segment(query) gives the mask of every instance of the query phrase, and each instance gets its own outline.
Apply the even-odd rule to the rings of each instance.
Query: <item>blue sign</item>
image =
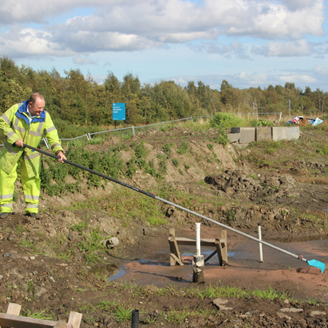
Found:
[[[113,120],[126,120],[126,114],[125,103],[114,103],[112,104]]]

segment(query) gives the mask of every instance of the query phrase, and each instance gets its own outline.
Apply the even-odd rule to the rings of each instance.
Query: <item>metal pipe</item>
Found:
[[[260,263],[263,263],[263,254],[262,243],[259,243],[260,260]],[[262,240],[261,225],[261,223],[258,223],[258,238],[261,242]]]
[[[196,255],[199,256],[201,255],[201,250],[200,233],[200,227],[201,223],[195,223],[196,229]]]

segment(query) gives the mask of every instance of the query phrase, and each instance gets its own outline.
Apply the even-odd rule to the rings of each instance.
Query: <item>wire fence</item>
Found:
[[[68,141],[68,142],[83,138],[85,138],[90,141],[97,135],[108,133],[121,136],[124,135],[127,137],[134,136],[139,133],[146,133],[150,130],[153,131],[160,130],[165,128],[165,124],[171,124],[183,122],[188,121],[194,121],[200,119],[208,119],[214,116],[198,116],[179,119],[170,121],[166,121],[140,126],[133,126],[129,127],[112,129],[108,130],[101,131],[99,132],[87,133],[83,135],[72,138],[60,138],[61,141]],[[281,120],[282,112],[276,112],[272,113],[232,113],[238,115],[247,115],[249,116],[256,115],[258,120],[260,115],[279,115],[279,121]],[[42,140],[46,147],[49,149],[50,147],[49,142],[45,136]],[[0,147],[4,146],[1,143]]]

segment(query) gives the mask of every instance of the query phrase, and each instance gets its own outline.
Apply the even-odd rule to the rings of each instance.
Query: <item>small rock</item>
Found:
[[[3,255],[1,256],[6,257],[10,257],[11,255],[11,253],[3,253]]]
[[[284,302],[285,304],[289,304],[290,303],[288,299],[285,299]]]
[[[291,317],[283,313],[278,312],[277,315],[279,318],[284,319],[291,320]]]
[[[39,298],[41,296],[47,292],[48,291],[44,288],[42,287],[38,287],[37,285],[36,290],[35,297]]]
[[[233,310],[233,308],[232,307],[228,307],[224,305],[220,305],[218,306],[217,306],[219,310],[224,311]]]
[[[73,240],[73,236],[70,232],[68,235],[68,240],[72,241]]]
[[[284,308],[280,309],[280,311],[290,313],[294,313],[303,312],[303,309],[295,308]]]
[[[3,278],[3,275],[0,275],[0,280],[4,279]]]
[[[107,248],[111,248],[111,249],[118,245],[119,245],[119,239],[117,237],[113,237],[109,239],[104,241],[103,243]]]
[[[310,313],[310,317],[311,316],[323,315],[326,316],[326,313],[321,311],[311,311]]]
[[[214,300],[213,299],[213,304],[219,306],[217,305],[222,305],[228,303],[228,300],[223,298],[218,298]]]
[[[225,306],[224,304],[228,303],[228,300],[226,299],[220,298],[216,298],[218,299],[213,300],[213,304],[220,310],[232,310],[233,308]]]
[[[30,260],[34,260],[35,258],[35,256],[30,256],[29,258]]]
[[[147,285],[146,287],[145,285],[145,290],[148,291],[152,293],[156,293],[158,291],[158,287],[157,287],[153,285]]]

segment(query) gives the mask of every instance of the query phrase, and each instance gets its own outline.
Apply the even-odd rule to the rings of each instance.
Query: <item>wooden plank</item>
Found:
[[[171,253],[170,256],[170,257],[174,257],[172,258],[182,266],[184,266],[183,261],[182,263],[181,259],[178,258],[175,254]]]
[[[82,314],[80,313],[71,311],[69,317],[68,324],[71,325],[72,328],[79,328],[81,323],[82,318]]]
[[[19,304],[13,303],[9,303],[7,311],[7,314],[19,316],[21,308],[21,305]]]
[[[204,261],[204,263],[205,263],[211,259],[217,252],[216,250],[210,254]]]
[[[178,262],[180,265],[184,265],[183,264],[181,260],[181,256],[179,250],[178,244],[176,240],[175,233],[175,229],[170,229],[170,234],[169,238],[171,254],[176,255],[174,256],[170,256],[170,265],[173,266]],[[176,258],[180,261],[176,261],[175,259]]]
[[[59,320],[61,321],[58,321],[56,325],[55,324],[54,328],[67,328],[67,325],[65,321],[63,320]]]
[[[216,246],[216,251],[218,256],[219,262],[221,266],[223,265],[222,256],[222,248],[220,239],[216,239],[215,248]]]
[[[0,313],[0,326],[3,327],[24,328],[44,328],[55,327],[57,323],[57,321],[44,320],[40,319],[26,317],[14,315]]]
[[[227,265],[228,263],[228,256],[227,239],[227,232],[226,230],[222,230],[221,233],[221,244],[222,246],[222,241],[224,241],[222,248],[222,263],[223,265]]]
[[[169,240],[170,250],[170,254],[174,254],[178,252],[175,249],[175,245],[173,241],[171,241],[171,237],[175,237],[175,229],[173,228],[172,227],[169,231]],[[170,266],[174,266],[176,265],[176,261],[173,256],[170,256]]]
[[[175,237],[176,241],[179,245],[196,245],[196,239],[192,238],[180,237]],[[201,239],[201,246],[205,246],[214,247],[215,245],[215,239]],[[226,243],[225,242],[225,240],[220,239],[222,244]]]

